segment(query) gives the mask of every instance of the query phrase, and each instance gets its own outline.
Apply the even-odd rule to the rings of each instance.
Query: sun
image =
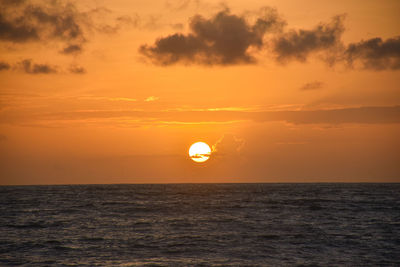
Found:
[[[189,150],[189,155],[192,160],[199,163],[207,161],[210,157],[211,153],[211,149],[210,149],[209,145],[203,142],[197,142],[193,144],[192,144]]]

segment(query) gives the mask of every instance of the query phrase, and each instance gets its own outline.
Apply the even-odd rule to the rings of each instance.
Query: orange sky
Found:
[[[136,0],[92,1],[20,1],[3,0],[0,8],[0,184],[138,183],[235,182],[400,182],[400,72],[399,1],[248,1],[241,1],[165,0],[143,1]],[[216,149],[205,164],[194,163],[187,154],[190,144],[202,140]]]

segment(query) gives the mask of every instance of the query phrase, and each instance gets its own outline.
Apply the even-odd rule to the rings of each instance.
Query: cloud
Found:
[[[0,71],[13,69],[14,70],[21,70],[29,74],[50,74],[59,73],[59,68],[57,65],[43,64],[33,63],[32,59],[26,59],[17,63],[12,66],[9,63],[0,61]],[[86,72],[85,68],[82,67],[77,65],[72,64],[69,68],[68,70],[70,73],[77,74],[85,74]]]
[[[195,154],[189,157],[196,159],[203,159],[204,157],[208,157],[211,155],[208,153],[204,153],[206,154]]]
[[[396,36],[398,37],[390,38],[384,41],[380,38],[374,38],[356,43],[349,44],[345,52],[345,59],[350,66],[353,66],[357,62],[363,69],[380,70],[385,70],[387,69],[396,70],[400,69],[400,36]]]
[[[98,100],[115,101],[133,102],[135,102],[138,100],[133,98],[119,97],[111,97],[95,96],[89,95],[87,96],[83,96],[78,98],[78,99],[87,100]]]
[[[184,25],[181,23],[177,23],[169,25],[174,29],[176,30],[180,30],[184,29]]]
[[[257,63],[256,53],[260,51],[268,51],[280,63],[285,64],[293,61],[306,62],[310,56],[316,55],[331,66],[335,64],[345,64],[351,67],[359,66],[363,69],[376,70],[400,70],[400,36],[383,40],[379,37],[346,45],[340,40],[345,29],[344,24],[345,15],[336,15],[328,22],[321,22],[313,28],[283,31],[286,22],[280,17],[275,9],[268,7],[263,8],[258,12],[249,12],[245,15],[232,15],[226,6],[224,10],[219,12],[211,18],[207,18],[197,15],[189,20],[189,33],[185,34],[177,32],[168,36],[159,38],[151,45],[146,44],[139,47],[139,52],[155,64],[165,66],[181,63],[186,64],[219,65],[252,64]],[[322,84],[309,84],[301,89],[308,90],[320,88]],[[182,1],[182,5],[186,6],[191,1]]]
[[[278,61],[282,63],[285,63],[291,60],[296,60],[301,62],[305,62],[310,54],[322,51],[328,51],[336,48],[341,45],[340,39],[344,29],[343,21],[345,16],[343,14],[332,18],[331,23],[321,23],[313,29],[309,30],[299,29],[301,30],[292,30],[281,35],[273,40],[273,50]]]
[[[2,0],[1,5],[2,6],[6,7],[7,6],[15,6],[20,5],[26,2],[26,0]]]
[[[400,106],[393,106],[367,107],[334,109],[324,110],[293,110],[271,111],[228,111],[224,110],[216,111],[149,111],[126,109],[128,110],[67,110],[60,112],[42,112],[38,110],[29,110],[29,112],[23,109],[15,110],[3,110],[0,114],[0,120],[2,123],[38,125],[56,125],[74,122],[81,123],[85,121],[88,123],[106,123],[112,121],[116,124],[121,125],[137,126],[144,125],[152,125],[157,126],[171,124],[217,124],[236,123],[245,121],[249,121],[262,123],[269,122],[284,122],[294,124],[323,124],[330,125],[353,124],[387,124],[400,123]]]
[[[146,102],[150,102],[155,101],[159,99],[159,97],[154,96],[150,96],[146,98],[145,101]]]
[[[77,10],[74,4],[70,2],[54,1],[32,3],[30,2],[18,1],[21,3],[12,5],[7,1],[1,3],[0,7],[6,10],[0,17],[0,41],[8,41],[16,43],[22,43],[32,41],[55,39],[64,42],[69,42],[73,41],[78,43],[82,43],[86,40],[82,29],[85,19]]]
[[[257,62],[249,50],[254,49],[256,50],[261,48],[263,44],[263,37],[269,31],[275,30],[283,23],[277,14],[276,10],[270,8],[265,10],[264,14],[258,18],[254,24],[250,24],[244,16],[230,14],[229,10],[221,11],[211,18],[207,19],[199,15],[194,16],[190,21],[190,33],[187,34],[177,33],[159,39],[152,45],[143,45],[139,48],[140,53],[152,60],[153,63],[160,65],[169,65],[177,63],[194,64],[217,65],[250,64]]]
[[[83,46],[79,45],[73,44],[75,45],[69,45],[66,47],[61,51],[60,52],[64,54],[74,54],[81,53],[82,51],[82,47]]]
[[[19,64],[26,73],[31,74],[46,74],[57,73],[57,67],[55,66],[50,65],[46,64],[40,64],[32,63],[32,60],[30,59],[26,59],[22,61]]]
[[[324,85],[324,83],[323,82],[315,81],[314,82],[310,82],[305,84],[301,87],[300,86],[300,90],[308,91],[309,90],[316,90],[321,89]]]
[[[0,61],[0,71],[9,70],[11,67],[7,62]]]
[[[253,119],[256,121],[264,122],[269,121],[283,121],[295,124],[343,124],[348,123],[373,124],[400,123],[400,106],[389,106],[387,107],[366,107],[348,108],[338,109],[320,110],[298,111],[285,111],[269,112],[262,114],[258,114]]]
[[[203,1],[197,0],[175,0],[173,1],[166,1],[165,5],[166,7],[167,8],[176,11],[181,11],[186,9],[192,5],[197,8],[199,8],[200,5],[203,5]]]
[[[37,31],[38,30],[28,24],[16,23],[6,20],[4,16],[0,13],[0,40],[5,41],[20,42],[24,42],[34,40],[38,40],[39,36]]]
[[[74,74],[84,74],[86,73],[86,69],[80,66],[75,65],[71,65],[73,66],[70,66],[69,71]]]
[[[121,16],[116,18],[113,24],[102,23],[94,26],[98,32],[106,34],[114,34],[121,30],[122,28],[127,26],[134,27],[138,27],[140,24],[141,20],[138,14],[134,14],[130,16]],[[107,12],[111,13],[111,11],[107,10]]]
[[[121,28],[128,25],[136,27],[139,22],[139,15],[112,17],[108,16],[113,12],[103,7],[97,7],[88,11],[84,12],[79,11],[74,0],[65,0],[67,1],[54,0],[50,1],[46,0],[29,1],[19,0],[0,0],[0,42],[8,42],[22,44],[33,42],[40,42],[44,44],[50,42],[56,42],[64,47],[58,52],[65,55],[75,55],[82,52],[85,43],[88,42],[89,34],[94,32],[99,33],[105,33],[109,34],[118,32]]]
[[[245,143],[246,142],[242,139],[238,138],[232,134],[224,134],[212,147],[212,155],[214,156],[223,157],[228,155],[234,157],[238,155],[241,151]]]

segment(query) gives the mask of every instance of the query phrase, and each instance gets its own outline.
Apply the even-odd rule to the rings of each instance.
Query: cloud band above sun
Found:
[[[400,106],[394,106],[380,107],[369,107],[346,108],[336,109],[312,110],[252,111],[189,111],[154,111],[116,110],[70,111],[46,113],[34,112],[28,115],[22,112],[20,115],[7,110],[0,113],[0,124],[13,124],[22,125],[27,124],[40,126],[42,123],[67,122],[75,121],[80,122],[90,121],[94,123],[106,120],[119,118],[129,124],[139,124],[144,123],[145,125],[178,124],[217,123],[230,123],[246,121],[259,122],[257,123],[280,121],[295,124],[326,124],[330,125],[349,124],[381,124],[400,123]]]
[[[153,45],[143,45],[139,48],[139,52],[156,64],[166,66],[180,63],[187,65],[195,64],[204,65],[223,65],[256,64],[261,60],[257,55],[259,51],[265,50],[279,63],[287,63],[291,61],[306,62],[312,55],[318,55],[330,65],[342,63],[349,67],[358,67],[362,69],[379,70],[400,70],[400,35],[386,40],[378,37],[346,45],[340,40],[345,29],[344,23],[345,15],[338,15],[333,17],[330,22],[322,22],[311,29],[285,30],[286,21],[272,8],[263,8],[263,14],[255,19],[255,23],[250,23],[246,16],[231,14],[229,9],[220,12],[209,18],[197,15],[190,19],[189,24],[190,31],[186,34],[178,32],[167,36],[158,38]]]
[[[264,7],[255,12],[235,14],[227,7],[211,16],[196,15],[191,17],[188,24],[189,29],[188,33],[176,32],[158,38],[151,44],[142,44],[138,49],[140,54],[156,65],[168,66],[176,64],[193,65],[216,65],[223,66],[247,64],[257,64],[263,61],[272,59],[281,64],[287,64],[293,61],[306,62],[312,57],[317,56],[331,66],[338,64],[351,68],[379,71],[400,69],[400,36],[385,38],[378,36],[346,44],[342,40],[342,36],[345,31],[345,15],[337,15],[326,21],[316,23],[316,27],[292,29],[276,8]],[[74,1],[13,1],[5,0],[0,3],[0,44],[12,45],[45,44],[52,43],[60,55],[75,57],[86,52],[86,47],[93,38],[93,33],[112,34],[120,30],[123,25],[138,26],[139,16],[119,16],[110,23],[102,22],[98,19],[113,13],[110,9],[99,7],[84,12],[79,11]],[[19,62],[10,62],[0,58],[0,71],[21,70],[29,74],[53,74],[62,73],[61,69],[68,69],[71,74],[85,74],[87,69],[63,68],[51,63],[34,63],[31,67],[18,67]],[[24,62],[28,60],[37,61],[28,57]]]

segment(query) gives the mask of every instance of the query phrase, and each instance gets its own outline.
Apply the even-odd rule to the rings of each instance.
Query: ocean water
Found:
[[[56,186],[0,186],[0,266],[18,265],[33,266],[268,266],[400,266],[400,184],[171,184],[167,185],[78,185]]]

